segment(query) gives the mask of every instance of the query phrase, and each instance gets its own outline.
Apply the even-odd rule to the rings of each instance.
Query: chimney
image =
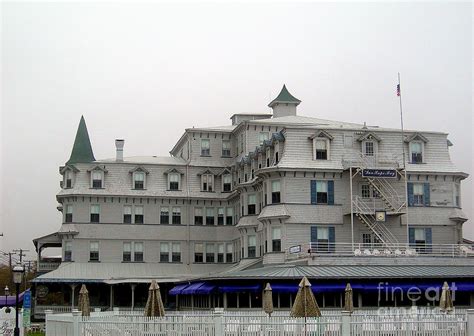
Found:
[[[123,156],[124,140],[122,139],[117,139],[115,140],[116,152],[116,161],[119,162],[123,162]]]

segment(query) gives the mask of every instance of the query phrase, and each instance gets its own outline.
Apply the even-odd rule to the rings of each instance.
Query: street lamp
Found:
[[[20,284],[22,283],[22,279],[24,271],[23,267],[19,265],[18,265],[13,268],[13,280],[15,284],[16,288],[16,301],[15,306],[16,312],[16,319],[15,323],[14,336],[18,336],[20,335],[19,330],[19,318],[18,320],[19,312],[19,296]]]
[[[7,305],[7,299],[10,294],[10,292],[8,286],[5,286],[4,292],[5,298],[5,313],[10,313],[10,309]]]

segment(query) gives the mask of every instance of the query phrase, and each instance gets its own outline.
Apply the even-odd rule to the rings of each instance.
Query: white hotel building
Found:
[[[187,128],[170,152],[170,156],[124,157],[124,140],[116,140],[116,157],[112,159],[95,159],[84,119],[80,122],[70,159],[59,170],[62,177],[58,200],[63,222],[58,231],[34,240],[38,255],[39,276],[34,280],[35,316],[39,318],[45,309],[67,310],[76,304],[79,284],[86,283],[90,292],[92,305],[109,309],[116,306],[137,308],[144,305],[149,281],[155,279],[159,282],[166,306],[170,309],[193,309],[214,307],[237,308],[261,307],[261,286],[270,281],[273,288],[277,307],[287,308],[291,305],[298,281],[304,275],[309,276],[321,307],[337,307],[341,305],[345,284],[350,281],[355,293],[355,306],[404,305],[412,304],[399,294],[388,299],[378,294],[378,283],[386,283],[386,288],[417,286],[422,289],[432,286],[438,287],[445,281],[455,282],[459,291],[468,295],[458,295],[455,304],[474,307],[474,252],[469,244],[463,244],[463,224],[467,219],[461,209],[461,183],[467,176],[450,161],[448,134],[437,131],[406,131],[316,118],[297,115],[297,106],[301,103],[284,88],[270,104],[273,114],[234,114],[231,125],[203,128]],[[62,261],[42,257],[42,250],[51,247],[62,247]],[[430,305],[437,303],[423,297],[415,304]]]

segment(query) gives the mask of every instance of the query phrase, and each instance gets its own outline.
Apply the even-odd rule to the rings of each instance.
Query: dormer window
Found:
[[[103,172],[101,171],[93,171],[91,175],[92,183],[92,188],[99,188],[97,189],[103,188]]]
[[[315,159],[318,160],[327,160],[328,158],[328,141],[325,139],[315,139]]]
[[[231,174],[226,174],[222,176],[223,182],[223,192],[230,192],[232,188],[232,178]]]
[[[214,175],[212,174],[204,174],[202,175],[201,176],[201,183],[202,187],[201,190],[210,192],[214,191]]]
[[[361,142],[361,146],[362,154],[367,157],[372,157],[376,156],[378,147],[378,142],[382,141],[381,140],[379,136],[372,132],[365,132],[363,135],[358,138],[358,141]]]
[[[410,157],[410,163],[415,164],[423,163],[423,142],[419,141],[413,141],[409,143]]]
[[[145,177],[145,173],[143,172],[138,172],[138,171],[133,173],[133,179],[134,189],[144,189]]]
[[[268,140],[269,138],[269,133],[267,132],[260,132],[259,135],[259,145],[263,145],[265,140]]]
[[[167,180],[168,190],[175,191],[181,190],[181,177],[182,173],[176,169],[174,168],[165,172],[166,175],[167,173]]]
[[[363,152],[365,156],[374,156],[375,152],[374,147],[374,142],[372,141],[364,141],[363,144]]]
[[[64,176],[65,184],[65,188],[72,188],[72,172],[69,170],[68,169],[65,173],[65,178]]]

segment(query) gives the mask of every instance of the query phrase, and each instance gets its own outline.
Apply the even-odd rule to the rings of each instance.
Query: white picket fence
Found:
[[[325,313],[321,318],[293,318],[286,314],[276,314],[269,317],[262,312],[256,312],[252,315],[247,312],[230,312],[217,309],[206,314],[189,312],[186,314],[170,312],[165,318],[150,318],[130,313],[124,314],[117,310],[113,312],[93,312],[90,317],[81,317],[79,311],[75,311],[71,314],[52,314],[47,311],[46,320],[46,336],[113,336],[117,335],[132,336],[233,336],[284,336],[297,335],[326,336],[469,336],[474,335],[474,310],[468,310],[464,313],[442,314],[435,310],[427,311],[423,314],[393,314],[389,312],[384,314],[377,314],[337,312]]]

